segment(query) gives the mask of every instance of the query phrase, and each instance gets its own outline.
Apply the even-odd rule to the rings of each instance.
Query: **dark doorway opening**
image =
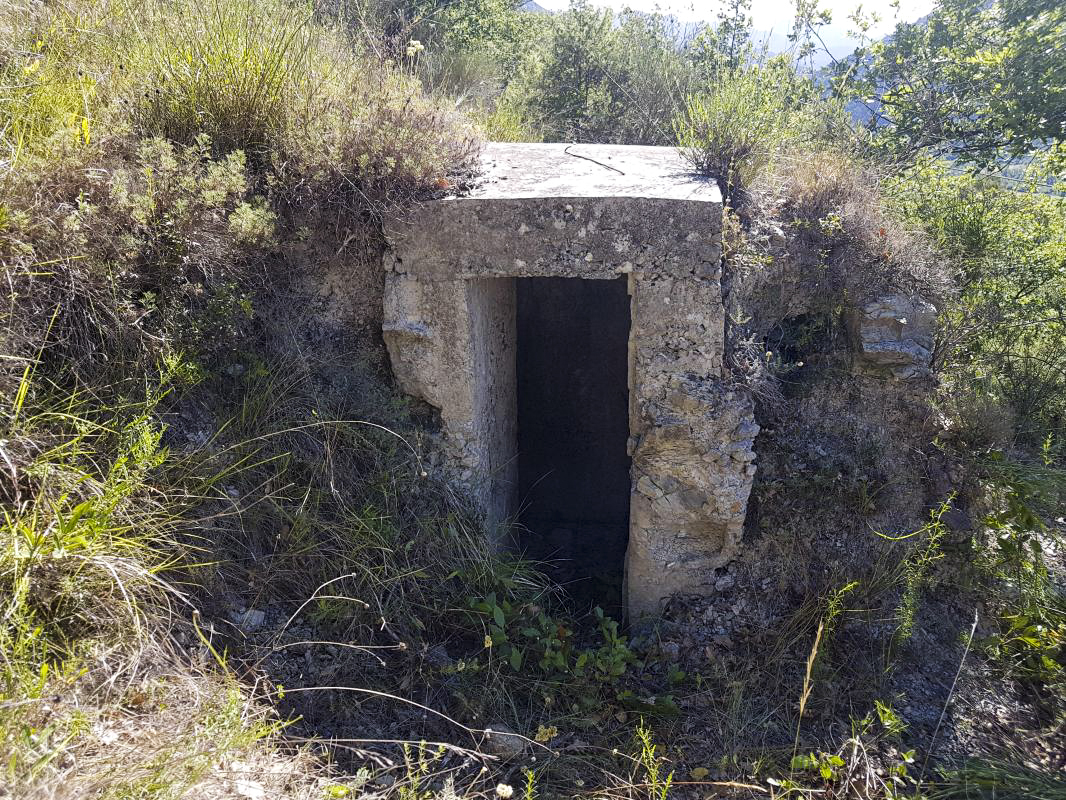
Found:
[[[567,587],[572,598],[580,604],[598,604],[620,615],[625,554],[628,538],[630,489],[630,460],[627,454],[628,420],[628,343],[631,310],[625,279],[522,278],[516,280],[517,322],[516,372],[520,548],[530,557],[548,563],[554,578]]]

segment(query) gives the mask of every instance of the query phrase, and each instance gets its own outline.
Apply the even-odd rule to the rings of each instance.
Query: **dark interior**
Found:
[[[549,569],[579,603],[597,604],[615,612],[620,608],[624,559],[628,536],[630,481],[630,461],[626,451],[628,432],[628,341],[630,321],[629,299],[625,280],[592,280],[561,278],[517,278],[517,385],[520,548],[530,557],[550,563]]]

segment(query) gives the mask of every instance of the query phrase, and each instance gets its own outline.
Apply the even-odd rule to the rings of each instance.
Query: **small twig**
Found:
[[[564,148],[564,153],[570,156],[586,160],[618,173],[625,176],[624,172],[612,166],[599,161],[590,157],[570,152],[570,148],[576,145],[572,144]]]
[[[276,637],[280,636],[303,610],[309,604],[315,600],[322,597],[317,593],[325,587],[332,584],[347,578],[356,577],[359,573],[348,573],[331,579],[319,585],[308,599],[304,601],[277,632]],[[359,598],[349,597],[342,598],[360,604],[369,609],[369,604]],[[339,599],[336,595],[333,599]]]
[[[970,633],[947,697],[930,741],[919,777],[919,784],[924,778],[928,762],[934,747],[936,739],[951,701],[965,661],[973,641],[978,621],[979,613],[976,607]]]
[[[326,743],[332,746],[340,744],[398,744],[421,745],[427,747],[438,747],[471,759],[485,761],[498,761],[500,757],[461,747],[452,743],[432,741],[418,741],[399,739],[347,738],[338,738],[332,737],[327,739],[292,736],[287,736],[288,740],[306,743],[321,742]]]
[[[12,482],[15,498],[14,508],[20,511],[22,507],[21,496],[21,491],[19,485],[18,471],[15,466],[12,460],[8,455],[4,446],[7,444],[7,440],[0,440],[0,455],[8,467]]]
[[[376,649],[397,649],[404,650],[407,648],[399,645],[366,646],[336,641],[324,640],[300,640],[273,646],[273,652],[279,651],[286,648],[300,646],[316,645],[333,646],[350,649],[365,653],[378,661],[384,667],[387,663],[378,656],[370,651]]]
[[[388,693],[367,688],[332,685],[330,686],[315,686],[279,689],[268,694],[276,696],[287,694],[310,692],[340,691],[353,692],[402,703],[413,706],[448,722],[468,733],[472,736],[490,736],[497,733],[501,735],[521,740],[530,746],[551,752],[551,748],[544,744],[519,733],[494,731],[490,728],[476,728],[470,727],[439,711],[410,699]]]

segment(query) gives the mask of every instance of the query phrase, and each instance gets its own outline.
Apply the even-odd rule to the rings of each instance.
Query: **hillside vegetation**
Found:
[[[291,4],[283,0],[0,0],[0,250],[5,298],[0,351],[0,798],[593,798],[787,797],[916,798],[1066,797],[1066,522],[1066,206],[1063,165],[1066,130],[1066,10],[1046,0],[941,0],[928,20],[875,43],[857,12],[857,53],[823,76],[804,69],[827,18],[815,3],[797,2],[791,52],[771,56],[751,41],[750,2],[731,0],[708,25],[686,32],[662,16],[608,11],[580,2],[561,14],[524,13],[508,0],[377,0]],[[675,145],[724,191],[729,369],[757,401],[759,467],[742,562],[726,576],[735,630],[716,632],[723,608],[678,597],[654,631],[631,631],[601,609],[580,607],[535,564],[486,548],[478,514],[433,468],[432,414],[396,393],[380,339],[383,223],[423,200],[468,184],[484,139]],[[938,307],[932,374],[918,391],[848,372],[847,311],[876,286],[921,293]],[[766,289],[792,285],[791,306]]]

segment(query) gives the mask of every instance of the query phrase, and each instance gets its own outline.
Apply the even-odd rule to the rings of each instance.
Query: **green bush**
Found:
[[[711,86],[687,98],[684,111],[675,118],[674,125],[678,143],[686,157],[698,171],[716,179],[727,201],[733,201],[752,187],[757,179],[771,168],[786,142],[790,129],[790,115],[777,71],[755,67],[720,75]]]
[[[928,232],[941,254],[956,268],[960,299],[945,316],[941,348],[951,395],[965,402],[955,403],[962,414],[963,434],[975,444],[1011,444],[987,439],[985,419],[1013,420],[1012,441],[1033,448],[1051,436],[1056,450],[1066,436],[1066,322],[1061,315],[1066,303],[1066,198],[997,185],[996,181],[950,174],[941,167],[927,167],[915,171],[898,188],[895,198],[905,217]]]
[[[676,46],[676,32],[664,17],[625,11],[616,18],[610,11],[595,9],[585,3],[575,3],[570,10],[554,19],[546,44],[531,42],[540,54],[534,65],[507,88],[518,96],[544,140],[638,144],[672,144],[670,121],[685,94],[693,72]]]
[[[984,517],[977,539],[977,568],[997,591],[989,592],[991,610],[999,617],[999,632],[982,642],[985,653],[1051,709],[1066,701],[1066,595],[1055,581],[1053,554],[1063,538],[1044,520],[1058,514],[1066,498],[1066,471],[1055,465],[1047,447],[1039,460],[1013,459],[996,450],[977,464],[984,480],[984,495],[991,511]]]

